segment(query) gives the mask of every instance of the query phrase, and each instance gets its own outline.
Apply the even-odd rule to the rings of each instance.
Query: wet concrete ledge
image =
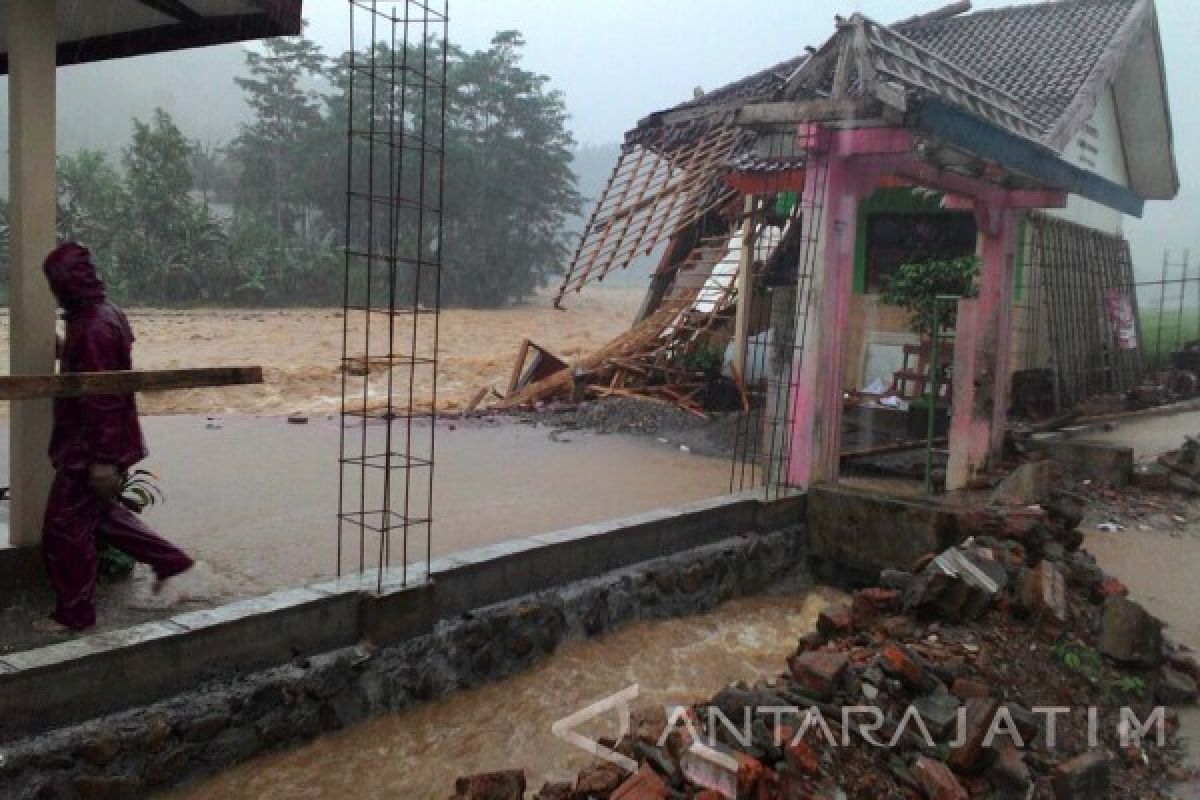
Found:
[[[803,523],[806,499],[800,495],[766,503],[747,493],[677,506],[602,523],[514,540],[433,560],[427,577],[423,568],[386,570],[380,592],[377,573],[349,577],[193,612],[118,631],[96,634],[0,658],[0,744],[158,701],[210,682],[224,680],[366,642],[385,648],[428,634],[438,624],[471,610],[603,575],[629,566],[702,547],[738,534],[759,533]]]
[[[371,717],[442,697],[450,692],[500,679],[532,667],[569,640],[595,636],[634,620],[671,618],[706,611],[727,600],[780,587],[795,589],[809,586],[803,525],[773,532],[745,532],[537,592],[517,596],[436,622],[419,634],[387,647],[363,642],[311,656],[298,656],[280,666],[205,683],[156,702],[0,746],[0,796],[19,798],[131,798],[211,774],[262,753],[292,747]],[[112,685],[101,673],[92,677],[93,692],[106,692]],[[393,590],[417,593],[417,586]]]

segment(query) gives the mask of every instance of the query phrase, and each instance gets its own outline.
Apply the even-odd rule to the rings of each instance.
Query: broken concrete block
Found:
[[[982,766],[984,751],[984,741],[999,708],[999,703],[992,699],[971,699],[966,702],[962,731],[958,734],[963,744],[952,749],[947,759],[948,765],[959,772],[970,772]]]
[[[827,607],[820,612],[817,619],[817,631],[824,640],[845,635],[853,632],[853,625],[851,609],[844,605],[835,605]]]
[[[735,751],[734,756],[737,761],[737,793],[739,797],[748,797],[752,795],[762,779],[766,770],[759,760],[740,751]]]
[[[832,697],[849,663],[849,657],[846,653],[826,651],[811,651],[794,656],[791,660],[791,670],[793,678],[803,690],[820,699],[828,699]]]
[[[1034,568],[1024,573],[1018,587],[1017,599],[1019,607],[1029,614],[1042,617],[1042,621],[1059,626],[1066,624],[1068,613],[1065,580],[1061,572],[1052,561],[1042,561]]]
[[[1102,603],[1112,596],[1128,597],[1128,588],[1118,579],[1114,577],[1108,577],[1092,586],[1091,595],[1093,602]]]
[[[1109,598],[1104,604],[1098,646],[1101,653],[1123,664],[1147,667],[1155,667],[1162,663],[1163,657],[1162,623],[1134,601],[1119,595]]]
[[[958,678],[953,683],[951,690],[952,694],[964,700],[973,698],[978,699],[988,698],[991,694],[990,688],[985,683],[967,678]]]
[[[1005,797],[1023,798],[1028,797],[1033,782],[1029,768],[1021,753],[1012,741],[1006,737],[997,740],[995,745],[996,757],[988,771],[988,776]]]
[[[668,787],[649,765],[643,765],[639,771],[625,781],[612,794],[609,800],[665,800],[669,793]]]
[[[535,796],[535,800],[571,800],[574,793],[574,784],[567,782],[546,782]]]
[[[1160,464],[1149,463],[1136,465],[1132,473],[1131,482],[1134,487],[1149,491],[1167,491],[1170,487],[1170,481],[1171,471]]]
[[[869,630],[880,617],[889,613],[897,607],[900,594],[897,590],[878,588],[868,588],[854,592],[852,602],[852,615],[854,627],[858,630]]]
[[[1103,750],[1092,750],[1055,767],[1053,784],[1055,800],[1091,800],[1108,796],[1110,785],[1110,759]]]
[[[902,591],[906,589],[913,579],[914,576],[908,571],[892,569],[885,569],[880,573],[879,580],[879,584],[884,588]]]
[[[939,682],[922,659],[907,646],[893,642],[888,642],[880,650],[880,662],[885,672],[897,678],[912,690],[920,692],[930,692],[937,688]]]
[[[785,744],[785,758],[788,764],[804,775],[814,776],[819,773],[819,761],[815,751],[807,741],[801,739],[800,741]]]
[[[939,740],[945,737],[955,723],[960,705],[960,701],[943,686],[939,685],[934,692],[919,698],[912,703],[914,707],[932,736]]]
[[[921,787],[926,797],[930,800],[967,800],[968,794],[951,770],[943,763],[924,756],[919,756],[912,767],[912,773]]]
[[[523,800],[526,786],[525,777],[523,770],[508,770],[461,777],[455,781],[455,797],[464,800]]]
[[[1198,695],[1197,683],[1192,677],[1169,666],[1164,666],[1160,671],[1155,693],[1156,698],[1159,703],[1166,706],[1177,706],[1192,705],[1196,703]]]
[[[1042,460],[1023,463],[1001,481],[992,492],[991,502],[995,504],[1008,504],[1018,506],[1026,506],[1040,503],[1046,498],[1055,476],[1055,465],[1050,461]]]
[[[574,792],[576,797],[586,797],[593,796],[608,797],[623,783],[627,776],[625,770],[614,764],[607,762],[600,762],[587,767],[578,773]]]

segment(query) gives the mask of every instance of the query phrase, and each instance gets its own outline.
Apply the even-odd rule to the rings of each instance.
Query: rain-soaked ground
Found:
[[[1118,576],[1130,589],[1132,598],[1140,602],[1167,624],[1170,636],[1200,653],[1200,525],[1191,522],[1179,528],[1130,526],[1116,533],[1090,531],[1085,545],[1107,571]],[[1085,434],[1085,440],[1132,446],[1138,461],[1154,460],[1160,453],[1179,448],[1185,435],[1200,435],[1200,411],[1168,416],[1153,417],[1116,424],[1112,430]],[[1183,734],[1189,739],[1189,767],[1200,771],[1200,709],[1186,709],[1181,714]],[[1200,800],[1200,783],[1194,782],[1178,787],[1177,796],[1189,800]]]
[[[336,574],[339,423],[325,416],[313,417],[305,425],[289,424],[285,418],[166,416],[143,419],[151,455],[142,465],[156,473],[167,502],[147,510],[147,521],[202,562],[194,574],[177,579],[175,590],[152,598],[145,570],[130,586],[108,587],[101,604],[101,627],[118,627],[170,612],[313,582]],[[691,454],[660,438],[575,431],[564,434],[507,419],[491,422],[439,423],[437,433],[433,555],[441,555],[509,539],[609,519],[729,492],[730,462]],[[44,641],[30,635],[31,619],[45,612],[46,597],[16,604],[0,595],[0,651]],[[358,569],[358,531],[345,531],[343,568]],[[428,475],[414,472],[413,506],[423,511]],[[410,535],[409,560],[424,560],[425,530]],[[382,427],[370,428],[368,447],[382,446]],[[7,428],[0,425],[0,459],[7,460]],[[378,538],[365,541],[368,558],[377,552]],[[394,560],[403,550],[399,536],[392,543]]]

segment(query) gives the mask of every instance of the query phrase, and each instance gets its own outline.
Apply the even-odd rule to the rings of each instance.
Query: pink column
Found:
[[[810,152],[802,209],[811,219],[805,219],[806,238],[816,237],[810,286],[801,280],[798,296],[797,345],[803,335],[803,347],[793,368],[793,383],[790,395],[790,427],[787,484],[796,487],[806,487],[816,482],[837,480],[839,466],[842,410],[844,333],[851,299],[857,201],[871,170],[850,162],[837,151],[835,137],[829,136],[827,153]],[[802,277],[807,265],[800,264]]]
[[[960,302],[954,354],[954,381],[953,415],[950,428],[950,454],[947,472],[947,490],[963,488],[998,455],[1003,443],[1011,381],[1009,355],[1011,336],[1014,269],[1018,228],[1015,214],[1010,208],[977,208],[979,227],[979,253],[982,264],[978,298]]]

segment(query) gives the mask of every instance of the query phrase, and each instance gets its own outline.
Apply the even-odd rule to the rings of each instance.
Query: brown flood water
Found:
[[[240,800],[283,798],[290,800],[444,798],[453,794],[453,781],[459,775],[506,768],[525,768],[530,789],[536,791],[544,781],[569,779],[593,758],[556,738],[551,731],[552,722],[635,683],[640,691],[631,708],[657,704],[685,704],[706,697],[729,682],[773,677],[782,671],[785,656],[795,649],[796,638],[814,629],[817,613],[838,595],[828,589],[804,593],[734,600],[709,613],[683,619],[636,623],[598,639],[569,643],[532,670],[484,687],[457,692],[442,701],[371,720],[339,734],[325,737],[297,750],[259,758],[199,784],[162,796],[174,800]],[[612,735],[614,727],[597,726],[588,735]]]

